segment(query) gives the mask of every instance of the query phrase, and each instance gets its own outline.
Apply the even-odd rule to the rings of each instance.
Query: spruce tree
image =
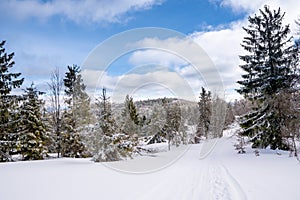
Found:
[[[170,151],[170,147],[171,143],[177,135],[178,135],[181,124],[181,112],[179,104],[176,102],[174,103],[169,101],[168,99],[164,98],[163,100],[163,104],[166,114],[166,122],[164,125],[163,130],[165,131],[168,142],[168,148]]]
[[[125,101],[125,108],[124,113],[128,113],[132,121],[137,125],[139,124],[139,115],[138,115],[136,107],[133,101],[133,98],[128,96],[127,94]]]
[[[199,120],[195,139],[195,143],[197,143],[199,142],[201,137],[203,137],[207,138],[208,136],[209,128],[210,128],[212,109],[211,111],[212,103],[211,91],[206,91],[205,88],[202,87],[200,95],[198,104],[199,112]]]
[[[90,122],[90,115],[91,117],[90,108],[90,99],[87,93],[86,92],[86,86],[84,85],[82,77],[80,73],[80,67],[76,65],[72,65],[74,66],[67,66],[68,70],[65,75],[64,81],[65,91],[64,89],[66,96],[65,101],[69,109],[68,110],[72,113],[74,121],[76,119],[75,123],[78,127],[86,125]]]
[[[62,136],[62,155],[66,157],[82,157],[85,149],[82,139],[81,140],[80,130],[83,126],[88,124],[89,119],[89,115],[90,101],[85,89],[86,88],[81,77],[80,72],[80,68],[76,64],[72,66],[68,66],[68,70],[66,73],[64,81],[65,91],[66,97],[65,102],[68,107],[64,113],[64,132]]]
[[[122,131],[128,135],[137,135],[139,131],[139,115],[138,115],[136,107],[133,101],[133,98],[128,95],[127,95],[125,99],[124,105],[124,109],[122,113]]]
[[[16,144],[18,137],[18,124],[20,120],[19,115],[16,108],[18,108],[18,104],[20,97],[16,95],[12,95],[11,93],[13,89],[18,88],[23,84],[24,78],[19,78],[21,75],[21,73],[14,73],[10,72],[11,68],[13,67],[15,63],[13,60],[14,53],[9,53],[11,54],[6,53],[4,46],[6,41],[2,41],[0,44],[0,162],[12,160],[11,155],[16,153]]]
[[[96,112],[97,118],[97,122],[99,127],[104,135],[111,136],[116,133],[117,129],[117,127],[116,123],[112,114],[110,99],[110,97],[108,97],[106,92],[106,88],[104,88],[102,89],[102,93],[101,95],[97,101],[96,105],[97,107],[97,114]]]
[[[110,99],[107,95],[105,87],[103,88],[100,97],[97,101],[96,106],[96,112],[97,122],[90,134],[90,137],[88,142],[88,146],[93,156],[93,160],[96,162],[100,162],[115,161],[120,160],[123,158],[130,157],[133,150],[132,141],[131,143],[129,135],[117,133],[117,126],[114,119],[111,108],[111,104],[109,100]]]
[[[273,149],[286,149],[287,147],[283,141],[280,124],[282,119],[278,114],[275,100],[281,92],[291,88],[296,76],[295,71],[298,60],[296,49],[291,42],[292,38],[289,36],[290,30],[289,25],[283,26],[282,21],[285,14],[282,14],[280,9],[271,11],[267,5],[262,9],[258,11],[260,13],[248,18],[249,23],[248,27],[243,28],[247,34],[241,45],[248,53],[239,57],[245,63],[240,66],[245,72],[242,76],[243,80],[237,82],[242,86],[237,91],[244,96],[247,100],[251,101],[253,106],[252,111],[245,115],[240,124],[243,129],[242,135],[252,137],[253,147],[258,147],[265,148],[269,146]]]
[[[23,160],[35,160],[42,159],[46,156],[47,152],[46,143],[46,127],[42,118],[43,101],[38,98],[39,95],[43,94],[43,92],[37,91],[33,84],[25,90],[24,100],[21,107],[21,127],[18,147],[22,156]]]

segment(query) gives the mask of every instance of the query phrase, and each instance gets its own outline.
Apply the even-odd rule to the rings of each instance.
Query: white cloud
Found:
[[[180,78],[181,77],[192,89],[196,97],[203,86],[222,95],[224,95],[219,90],[223,88],[221,79],[224,79],[223,75],[227,75],[225,77],[224,83],[226,83],[225,87],[232,87],[232,85],[240,74],[237,74],[233,80],[232,71],[236,74],[236,70],[232,70],[228,67],[238,59],[228,60],[224,59],[228,54],[235,54],[237,58],[238,58],[237,49],[235,52],[229,51],[225,48],[225,53],[220,46],[223,42],[213,38],[218,35],[219,31],[211,32],[195,33],[182,39],[176,38],[170,38],[162,40],[155,38],[147,38],[138,42],[137,45],[155,47],[158,49],[138,51],[134,53],[129,59],[130,63],[134,65],[142,65],[148,63],[155,63],[166,66],[174,70]],[[216,68],[211,60],[211,59],[220,65],[220,63],[226,67],[223,68]],[[235,41],[235,35],[231,35],[231,31],[228,31],[228,35],[232,38],[229,42]],[[223,35],[227,31],[222,30],[219,34]],[[216,51],[221,52],[216,55]],[[236,68],[238,68],[238,64],[236,64]]]
[[[219,2],[222,6],[231,7],[233,11],[238,12],[252,12],[258,10],[256,9],[262,6],[260,5],[262,5],[268,2],[269,1],[263,0],[251,0],[253,1],[245,0],[211,0],[214,2]]]
[[[120,78],[120,76],[111,76],[106,73],[108,72],[96,70],[85,69],[81,71],[82,78],[83,76],[84,83],[87,87],[89,89],[95,89],[88,92],[92,93],[95,92],[96,89],[99,88],[105,87],[109,89],[113,89],[119,80]]]
[[[241,74],[243,73],[239,66],[241,62],[238,56],[245,53],[240,44],[243,38],[247,34],[243,31],[242,27],[248,24],[247,18],[228,24],[226,28],[217,27],[213,30],[202,32],[196,32],[191,35],[191,38],[195,40],[208,54],[213,61],[219,71],[225,87],[227,99],[233,100],[235,98],[240,98],[240,96],[233,90],[241,86],[236,83],[236,81],[241,79]],[[245,11],[251,16],[266,4],[268,4],[272,10],[280,7],[282,12],[286,12],[284,20],[284,24],[290,24],[293,31],[295,25],[293,21],[299,17],[300,13],[295,7],[298,3],[298,0],[285,0],[287,1],[278,0],[266,1],[262,0],[254,1],[242,0],[238,1],[232,0],[223,0],[221,1],[217,0],[221,5],[231,7],[235,12]]]
[[[143,88],[147,86],[148,90],[148,94],[147,96],[152,98],[153,94],[166,94],[160,97],[166,96],[171,93],[180,98],[185,98],[190,99],[194,97],[194,93],[190,85],[181,77],[175,72],[165,71],[157,71],[143,74],[130,74],[122,75],[119,80],[114,89],[114,93],[113,98],[116,99],[124,99],[126,94],[134,95],[135,93],[139,91]],[[153,89],[150,88],[153,87]]]
[[[188,37],[179,36],[175,36],[167,38],[150,37],[146,36],[133,41],[127,40],[121,44],[118,41],[118,45],[126,49],[121,50],[116,46],[102,53],[107,45],[98,46],[90,55],[83,66],[90,71],[99,70],[105,71],[107,66],[119,55],[129,52],[128,61],[132,68],[120,76],[113,76],[104,72],[105,75],[101,81],[100,87],[109,85],[105,80],[105,76],[113,78],[117,81],[116,85],[108,88],[116,94],[118,100],[123,100],[126,94],[131,94],[140,89],[150,85],[159,86],[157,90],[149,90],[148,97],[155,96],[153,91],[157,94],[163,94],[170,90],[174,91],[179,98],[194,99],[198,96],[201,86],[205,86],[216,92],[225,92],[219,87],[223,86],[218,72],[210,59],[200,46],[198,45]],[[93,73],[90,77],[83,78],[95,82],[90,86],[99,87],[96,83],[96,78],[90,78],[97,73]],[[93,66],[104,66],[102,69]],[[115,44],[115,42],[111,42],[108,44]],[[114,55],[110,55],[112,51]]]
[[[255,13],[265,5],[269,5],[271,9],[276,9],[280,7],[282,11],[286,12],[285,18],[284,19],[284,23],[289,24],[293,27],[295,26],[294,21],[294,20],[299,18],[300,14],[300,13],[299,9],[294,9],[299,6],[299,0],[249,0],[210,0],[214,2],[219,2],[221,6],[223,6],[230,7],[233,11],[238,12],[245,12],[252,15],[254,13]]]
[[[190,66],[190,68],[194,68],[194,72],[198,79],[202,79],[206,82],[208,87],[213,88],[217,88],[221,86],[221,84],[214,84],[220,82],[219,75],[213,63],[204,50],[192,40],[188,37],[185,38],[171,38],[165,39],[151,38],[147,38],[136,43],[137,46],[144,46],[155,47],[158,53],[154,53],[153,54],[154,50],[148,51],[141,51],[133,56],[139,55],[142,58],[152,58],[148,61],[156,60],[157,63],[168,63],[174,66],[168,66],[176,69],[178,67],[183,69],[181,70],[176,70],[182,77],[184,70],[188,69],[186,65]],[[161,54],[161,50],[169,53],[169,56]],[[184,78],[187,78],[187,70]],[[136,57],[135,60],[139,60]]]
[[[175,70],[177,74],[187,82],[187,83],[192,89],[196,97],[197,99],[199,94],[201,90],[201,87],[205,87],[207,88],[208,86],[206,81],[204,77],[203,79],[201,72],[200,75],[197,70],[191,65],[186,65],[188,66],[181,67],[177,67]],[[217,86],[219,84],[218,82]]]
[[[88,88],[93,90],[89,90],[90,96],[97,96],[99,91],[103,86],[107,88],[110,93],[113,102],[122,102],[127,94],[131,96],[135,97],[135,100],[145,99],[159,97],[170,96],[194,100],[194,93],[191,87],[184,78],[179,76],[178,73],[164,70],[160,70],[152,72],[141,74],[130,73],[117,76],[109,76],[106,72],[94,70],[83,70],[82,75],[84,82]]]
[[[229,95],[232,95],[233,89],[239,87],[235,82],[240,79],[242,72],[239,66],[240,62],[241,63],[238,56],[243,54],[243,50],[240,45],[241,42],[244,35],[242,28],[242,26],[246,25],[246,21],[245,20],[231,24],[229,28],[221,30],[212,31],[206,32],[194,32],[191,36],[207,53],[214,63],[219,72],[223,82],[225,90],[231,91]],[[238,94],[235,94],[236,98],[239,98]]]
[[[162,3],[162,0],[141,0],[137,1],[133,0],[124,0],[120,1],[116,0],[79,0],[81,1],[73,0],[54,0],[45,2],[36,0],[2,0],[1,3],[0,11],[2,14],[4,13],[12,17],[16,17],[20,19],[24,19],[33,17],[44,20],[54,16],[62,16],[68,19],[77,23],[106,22],[112,23],[124,21],[128,20],[124,15],[131,11],[135,11],[148,9],[155,5]]]
[[[151,63],[169,67],[170,66],[178,66],[185,65],[188,63],[181,58],[171,53],[164,51],[157,49],[159,50],[142,50],[133,52],[132,56],[129,59],[129,63],[135,66],[148,64]]]

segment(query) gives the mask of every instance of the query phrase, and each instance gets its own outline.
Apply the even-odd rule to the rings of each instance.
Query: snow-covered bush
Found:
[[[89,141],[88,139],[87,146],[88,148],[93,157],[93,161],[98,162],[103,162],[116,161],[128,158],[132,158],[131,157],[133,151],[133,147],[136,145],[131,141],[132,139],[128,135],[124,134],[120,134],[106,135],[102,133],[101,129],[94,129],[90,134]]]

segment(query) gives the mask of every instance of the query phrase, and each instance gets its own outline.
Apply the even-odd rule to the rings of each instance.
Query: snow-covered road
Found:
[[[159,184],[144,194],[142,198],[136,198],[139,199],[143,199],[148,200],[153,199],[153,194],[160,194],[162,195],[157,195],[155,199],[163,200],[172,199],[216,199],[234,199],[241,200],[246,199],[244,192],[239,184],[232,176],[222,162],[222,146],[225,146],[227,138],[221,138],[223,139],[209,141],[203,145],[192,145],[183,157],[179,160],[167,170],[168,177]]]
[[[126,173],[111,169],[99,163],[94,163],[87,159],[57,159],[41,161],[6,163],[0,163],[0,200],[54,200],[78,199],[133,200],[179,200],[220,199],[225,200],[234,199],[238,200],[247,199],[281,199],[285,197],[289,199],[300,199],[300,193],[296,184],[287,184],[297,182],[300,178],[299,165],[296,160],[285,155],[280,156],[273,154],[266,154],[256,158],[252,152],[245,155],[237,155],[232,145],[234,141],[227,136],[217,141],[212,140],[204,144],[191,145],[183,155],[169,166],[150,173]],[[166,159],[173,152],[165,152],[155,157],[146,156],[132,160],[112,163],[111,166],[119,168],[137,166],[155,166],[154,162],[161,163],[161,157]],[[276,183],[276,177],[271,176],[276,174],[281,179]]]
[[[180,199],[184,200],[203,199],[211,199],[215,200],[220,199],[234,199],[241,200],[246,199],[245,195],[239,184],[237,182],[228,172],[226,168],[218,158],[220,154],[216,152],[219,146],[224,140],[220,140],[211,153],[203,159],[199,159],[201,147],[200,145],[192,145],[183,157],[166,170],[167,175],[160,183],[149,189],[135,199],[151,200],[154,196],[157,200]]]

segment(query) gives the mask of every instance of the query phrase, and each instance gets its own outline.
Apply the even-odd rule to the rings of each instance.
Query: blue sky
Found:
[[[81,65],[95,47],[112,36],[121,32],[136,28],[151,27],[160,27],[174,30],[186,35],[202,47],[215,64],[219,71],[224,84],[226,96],[230,100],[238,97],[233,89],[239,86],[234,83],[239,79],[241,72],[238,68],[239,61],[238,56],[242,51],[239,47],[243,34],[241,27],[247,25],[247,16],[254,13],[266,3],[274,7],[281,6],[288,14],[286,18],[286,23],[293,23],[299,14],[293,9],[295,4],[299,3],[295,0],[279,1],[268,1],[264,0],[251,1],[243,0],[239,1],[229,0],[142,0],[138,1],[124,0],[84,0],[80,1],[66,0],[39,1],[35,0],[2,0],[0,7],[1,24],[0,29],[0,40],[6,40],[6,48],[8,52],[15,52],[15,70],[22,72],[26,80],[24,87],[28,86],[33,80],[42,91],[47,89],[45,84],[49,79],[50,73],[57,67],[64,73],[67,65],[76,64]],[[193,76],[193,70],[183,61],[178,60],[178,56],[170,55],[170,53],[160,53],[144,50],[130,53],[121,57],[112,64],[109,71],[105,72],[102,85],[106,84],[109,89],[113,91],[117,82],[129,74],[137,72],[133,68],[142,64],[145,65],[146,70],[143,75],[150,76],[154,69],[148,65],[162,66],[161,68],[157,67],[157,71],[166,70],[178,74],[191,85],[193,91],[196,95],[201,85],[205,85],[205,80],[199,81],[195,80],[203,78],[198,75]],[[138,98],[142,95],[145,99],[165,94],[160,90],[155,96],[150,92],[132,95]],[[87,83],[90,88],[95,87],[97,77],[93,77]],[[129,77],[127,81],[137,87],[142,84]],[[168,46],[163,40],[159,41],[151,40],[158,44]],[[144,77],[139,77],[140,81]]]

